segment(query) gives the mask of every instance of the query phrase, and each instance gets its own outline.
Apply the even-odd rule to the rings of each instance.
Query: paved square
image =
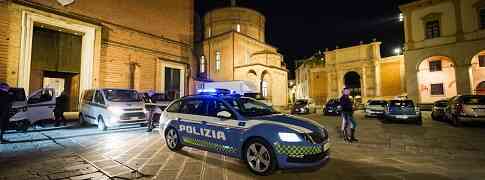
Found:
[[[327,117],[316,114],[305,116],[328,127],[331,135],[331,161],[321,169],[310,171],[281,171],[269,177],[258,177],[252,174],[241,161],[216,154],[185,147],[179,154],[169,151],[157,131],[148,134],[145,129],[136,127],[111,130],[107,132],[98,132],[95,127],[59,129],[47,131],[32,131],[26,134],[11,132],[6,137],[15,143],[0,145],[0,179],[139,179],[172,179],[223,180],[248,179],[288,179],[303,180],[317,179],[354,180],[378,179],[401,180],[413,179],[440,180],[485,180],[485,137],[484,128],[471,126],[456,128],[442,122],[435,122],[426,117],[422,127],[411,124],[384,124],[376,119],[366,118],[357,113],[359,143],[345,144],[336,134],[337,117]]]

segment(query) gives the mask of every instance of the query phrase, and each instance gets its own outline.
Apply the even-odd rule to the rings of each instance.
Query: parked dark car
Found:
[[[388,105],[385,111],[384,116],[384,121],[388,122],[390,121],[394,121],[413,122],[416,124],[420,125],[422,124],[422,120],[421,113],[418,107],[414,104],[412,100],[391,100]]]
[[[459,96],[456,96],[450,99],[449,104],[447,107],[445,112],[447,120],[448,120],[455,126],[459,126],[462,122],[469,121],[485,121],[485,95],[463,95]]]
[[[331,115],[338,115],[340,114],[339,107],[340,103],[338,99],[332,99],[328,101],[323,110],[323,114],[326,116]]]
[[[441,101],[436,101],[433,105],[431,116],[432,119],[435,120],[444,120],[445,118],[445,111],[448,105],[448,100],[439,100]]]
[[[313,113],[317,110],[316,109],[315,105],[312,100],[304,99],[298,99],[300,100],[296,100],[292,108],[291,114],[306,114]]]
[[[367,117],[380,117],[384,115],[385,108],[387,107],[387,101],[381,100],[369,100],[365,106],[365,110],[364,110],[366,118]]]

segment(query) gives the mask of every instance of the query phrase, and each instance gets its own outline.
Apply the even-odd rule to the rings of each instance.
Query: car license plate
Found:
[[[324,146],[324,151],[326,151],[330,149],[330,143],[326,143]]]
[[[401,119],[408,119],[408,116],[404,115],[397,115],[396,118]]]

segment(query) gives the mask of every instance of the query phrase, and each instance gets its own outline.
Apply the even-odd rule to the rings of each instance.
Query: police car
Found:
[[[185,146],[192,147],[241,159],[245,162],[251,171],[259,175],[269,175],[277,169],[287,169],[317,167],[325,164],[329,159],[329,136],[327,130],[321,125],[309,120],[279,113],[269,106],[252,98],[218,93],[214,94],[201,94],[193,96],[188,96],[172,102],[162,114],[160,120],[160,135],[165,139],[167,147],[174,152]]]

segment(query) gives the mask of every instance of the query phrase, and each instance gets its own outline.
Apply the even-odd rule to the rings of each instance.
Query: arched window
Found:
[[[206,65],[205,56],[201,56],[200,61],[200,71],[201,73],[205,73],[205,67]]]
[[[216,51],[216,71],[220,71],[221,67],[221,53],[220,51]]]
[[[239,24],[236,25],[236,30],[237,32],[241,32],[241,25]]]
[[[268,92],[268,83],[266,81],[262,81],[262,89],[261,87],[262,92],[262,96],[264,97],[268,97],[269,93]]]

